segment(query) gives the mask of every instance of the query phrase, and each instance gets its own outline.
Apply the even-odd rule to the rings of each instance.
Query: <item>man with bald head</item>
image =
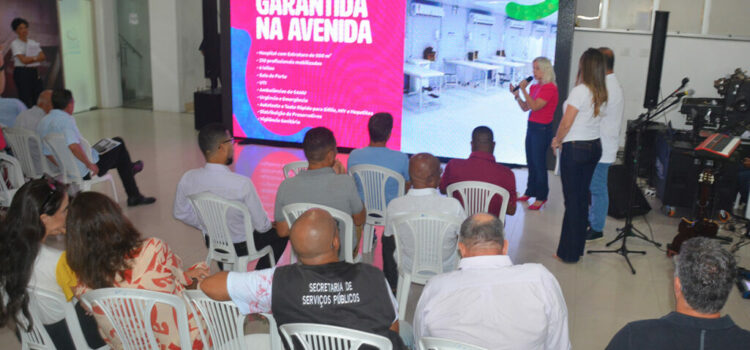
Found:
[[[417,212],[438,213],[454,216],[462,220],[467,217],[459,201],[455,199],[441,195],[437,188],[440,182],[441,170],[439,159],[428,153],[420,153],[411,157],[409,164],[409,172],[411,180],[411,187],[404,196],[393,199],[389,204],[386,211],[386,223],[383,238],[383,270],[391,286],[397,286],[398,274],[394,255],[395,251],[395,239],[393,235],[393,220],[401,216]],[[456,249],[457,238],[458,232],[446,235],[443,245],[444,271],[450,271],[454,269],[458,260],[458,255]],[[407,239],[401,247],[405,257],[401,262],[407,270],[411,269],[411,257],[414,253],[414,247],[409,244]]]
[[[344,262],[339,260],[338,251],[340,245],[337,223],[327,211],[315,207],[302,214],[291,227],[289,236],[300,263],[250,272],[220,272],[201,281],[200,287],[208,296],[216,300],[233,301],[243,314],[271,312],[279,326],[289,323],[317,323],[350,328],[387,337],[391,340],[395,349],[402,349],[403,345],[398,335],[397,304],[381,271],[369,264]]]
[[[496,216],[485,213],[478,213],[465,220],[461,227],[458,246],[462,257],[458,270],[432,277],[425,286],[414,315],[414,338],[437,337],[455,340],[489,349],[570,349],[566,304],[557,280],[543,265],[532,263],[514,265],[508,255],[508,243],[504,236],[503,224]]]
[[[508,205],[506,213],[513,216],[516,211],[516,189],[514,173],[507,167],[501,164],[497,163],[493,154],[495,146],[493,131],[488,126],[479,126],[474,129],[472,133],[471,148],[472,152],[468,159],[452,159],[447,164],[440,183],[440,191],[445,194],[448,186],[454,183],[464,181],[478,181],[496,185],[507,190],[509,194]],[[502,199],[496,196],[490,201],[489,212],[499,217]]]
[[[52,90],[47,89],[41,92],[37,100],[37,104],[34,106],[18,115],[15,126],[17,128],[21,128],[35,132],[40,121],[53,109],[51,100]]]

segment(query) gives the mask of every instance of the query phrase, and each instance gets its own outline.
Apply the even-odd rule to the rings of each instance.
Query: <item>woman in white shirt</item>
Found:
[[[552,143],[553,149],[560,149],[560,168],[565,207],[565,212],[557,255],[563,262],[576,263],[583,254],[587,229],[589,195],[589,187],[596,166],[601,156],[602,151],[600,139],[600,113],[608,99],[606,84],[606,58],[600,51],[590,48],[584,52],[580,59],[576,86],[573,88],[563,106],[564,114]]]
[[[11,322],[18,324],[20,313],[28,317],[31,294],[28,289],[41,289],[52,292],[57,292],[62,299],[63,292],[57,281],[56,272],[62,251],[47,246],[43,243],[47,237],[65,233],[66,216],[69,199],[64,185],[45,179],[39,179],[27,183],[18,190],[14,197],[5,219],[0,224],[0,286],[5,297],[0,304],[0,326],[4,326]],[[47,305],[41,299],[37,303],[39,317],[57,349],[75,349],[66,323],[64,310],[55,305]],[[93,318],[85,315],[82,308],[76,306],[81,327],[90,346],[96,349],[104,344],[97,332],[96,324]]]
[[[11,23],[11,28],[17,34],[18,38],[11,43],[11,49],[14,60],[14,67],[13,75],[19,98],[29,109],[33,106],[42,90],[42,83],[37,68],[41,62],[45,61],[46,57],[39,43],[33,40],[28,38],[29,30],[29,24],[24,18],[15,18]]]

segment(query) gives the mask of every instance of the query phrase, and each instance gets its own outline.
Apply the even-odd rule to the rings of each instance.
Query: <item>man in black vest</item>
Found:
[[[291,229],[290,240],[299,260],[297,264],[249,272],[220,272],[202,281],[199,287],[211,298],[222,301],[232,300],[243,314],[271,311],[278,325],[289,323],[318,323],[355,329],[387,337],[392,341],[395,349],[402,349],[403,345],[398,335],[397,305],[382,272],[372,265],[360,263],[354,264],[339,261],[338,252],[340,246],[337,223],[327,211],[317,208],[308,210],[296,220]]]

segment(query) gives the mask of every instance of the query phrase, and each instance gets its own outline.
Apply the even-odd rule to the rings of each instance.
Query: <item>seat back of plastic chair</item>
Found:
[[[65,314],[65,321],[76,349],[91,349],[88,344],[82,331],[78,317],[72,302],[66,301],[65,296],[61,293],[46,290],[38,288],[28,288],[31,297],[32,303],[29,303],[35,308],[39,307],[36,303],[47,305],[56,309],[64,310]],[[44,311],[36,309],[40,313]]]
[[[9,207],[15,193],[25,182],[25,181],[20,162],[14,157],[0,151],[0,206]]]
[[[208,329],[214,350],[219,350],[248,349],[244,336],[244,322],[245,318],[232,301],[216,301],[208,297],[201,290],[187,290],[182,293],[189,301],[194,310],[203,317]]]
[[[288,344],[294,344],[293,339],[297,340],[304,350],[355,350],[366,344],[381,350],[392,350],[392,343],[388,338],[373,334],[341,327],[327,325],[307,323],[291,323],[280,326],[281,333]]]
[[[394,179],[398,185],[397,197],[404,195],[405,180],[402,175],[390,169],[374,165],[364,164],[352,166],[348,171],[358,182],[362,186],[363,200],[368,216],[373,214],[378,216],[384,220],[387,205],[386,190],[386,184],[389,179]]]
[[[447,188],[447,194],[461,201],[468,217],[476,213],[485,213],[489,211],[490,203],[495,196],[500,196],[501,204],[500,212],[498,216],[503,223],[505,222],[505,216],[509,202],[510,195],[508,190],[496,185],[484,182],[476,181],[462,181],[451,184]]]
[[[284,173],[284,177],[285,179],[299,174],[300,171],[305,170],[307,169],[309,165],[308,161],[296,161],[284,165],[282,169]],[[290,173],[292,173],[292,174],[290,177]]]
[[[227,222],[227,214],[230,209],[239,210],[242,214],[245,228],[247,248],[249,253],[256,251],[252,237],[254,230],[252,225],[248,208],[240,203],[230,201],[209,192],[202,192],[188,196],[188,197],[200,221],[203,228],[204,234],[208,235],[210,243],[209,248],[209,254],[207,261],[211,259],[227,263],[233,264],[237,263],[238,259],[234,246],[230,229]]]
[[[397,264],[401,269],[405,253],[403,247],[405,239],[413,241],[414,254],[411,258],[412,264],[410,271],[405,271],[412,276],[412,282],[424,284],[429,277],[443,272],[444,260],[443,243],[447,235],[455,235],[461,224],[461,220],[457,217],[440,213],[426,212],[416,212],[397,217],[392,222],[392,232],[395,237]]]
[[[4,128],[4,133],[7,141],[14,154],[20,161],[23,173],[26,177],[34,179],[42,177],[46,173],[52,175],[49,162],[43,154],[42,147],[42,142],[38,135],[32,131],[20,128]]]
[[[77,164],[77,160],[68,147],[62,134],[51,133],[44,137],[44,142],[51,151],[61,170],[63,175],[62,178],[64,183],[81,183],[83,179]]]
[[[23,314],[19,311],[19,324],[17,324],[18,331],[21,339],[22,346],[22,350],[32,349],[39,350],[55,350],[56,348],[45,328],[39,316],[39,310],[30,303],[29,307],[29,311],[32,321],[32,325],[31,329],[27,329],[29,324],[28,321]],[[6,300],[5,296],[3,294],[3,300]]]
[[[104,288],[87,292],[81,297],[81,301],[91,310],[95,313],[101,311],[107,318],[112,325],[125,350],[156,349],[160,348],[155,336],[151,320],[152,313],[157,304],[165,304],[173,308],[177,323],[180,347],[184,349],[192,349],[188,323],[186,302],[180,297],[165,293],[138,289],[122,288]]]
[[[419,341],[419,350],[487,350],[485,348],[461,342],[447,339],[431,337],[422,337]]]
[[[354,243],[354,226],[352,216],[337,209],[323,205],[311,203],[295,203],[286,205],[282,209],[282,213],[290,229],[299,216],[300,216],[306,211],[313,208],[320,208],[328,211],[338,224],[339,231],[343,233],[344,239],[341,243],[340,254],[346,262],[354,263],[353,253]],[[296,260],[296,254],[293,254],[293,258]]]

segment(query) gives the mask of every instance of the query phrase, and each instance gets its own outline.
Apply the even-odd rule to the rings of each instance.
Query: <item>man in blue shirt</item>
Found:
[[[370,139],[370,144],[364,148],[353,150],[348,158],[347,169],[351,169],[352,166],[363,164],[375,165],[390,169],[402,175],[407,183],[406,187],[408,190],[409,174],[409,160],[407,155],[401,152],[386,148],[386,144],[391,135],[393,124],[393,117],[388,113],[376,113],[370,119],[368,123],[368,128]],[[404,194],[397,193],[397,184],[395,180],[389,179],[386,183],[386,201],[389,202],[394,198]],[[358,180],[357,181],[358,189],[361,197],[363,197],[363,191]]]
[[[27,110],[26,106],[19,100],[15,98],[6,98],[0,97],[0,124],[9,127],[14,127],[16,118],[19,114]],[[1,71],[0,74],[4,74]]]
[[[83,139],[72,115],[74,108],[74,100],[72,94],[69,90],[55,90],[52,95],[52,102],[53,110],[38,123],[37,132],[42,139],[53,133],[61,134],[64,138],[66,144],[76,159],[81,176],[85,179],[95,175],[103,175],[112,168],[116,168],[125,188],[128,198],[127,202],[128,206],[132,206],[155,203],[155,198],[143,196],[140,192],[133,176],[144,168],[141,161],[132,162],[128,151],[123,140],[118,137],[112,138],[121,144],[101,155],[93,147],[90,151],[90,159],[81,145]],[[51,150],[45,145],[43,150],[44,154],[54,162]]]

